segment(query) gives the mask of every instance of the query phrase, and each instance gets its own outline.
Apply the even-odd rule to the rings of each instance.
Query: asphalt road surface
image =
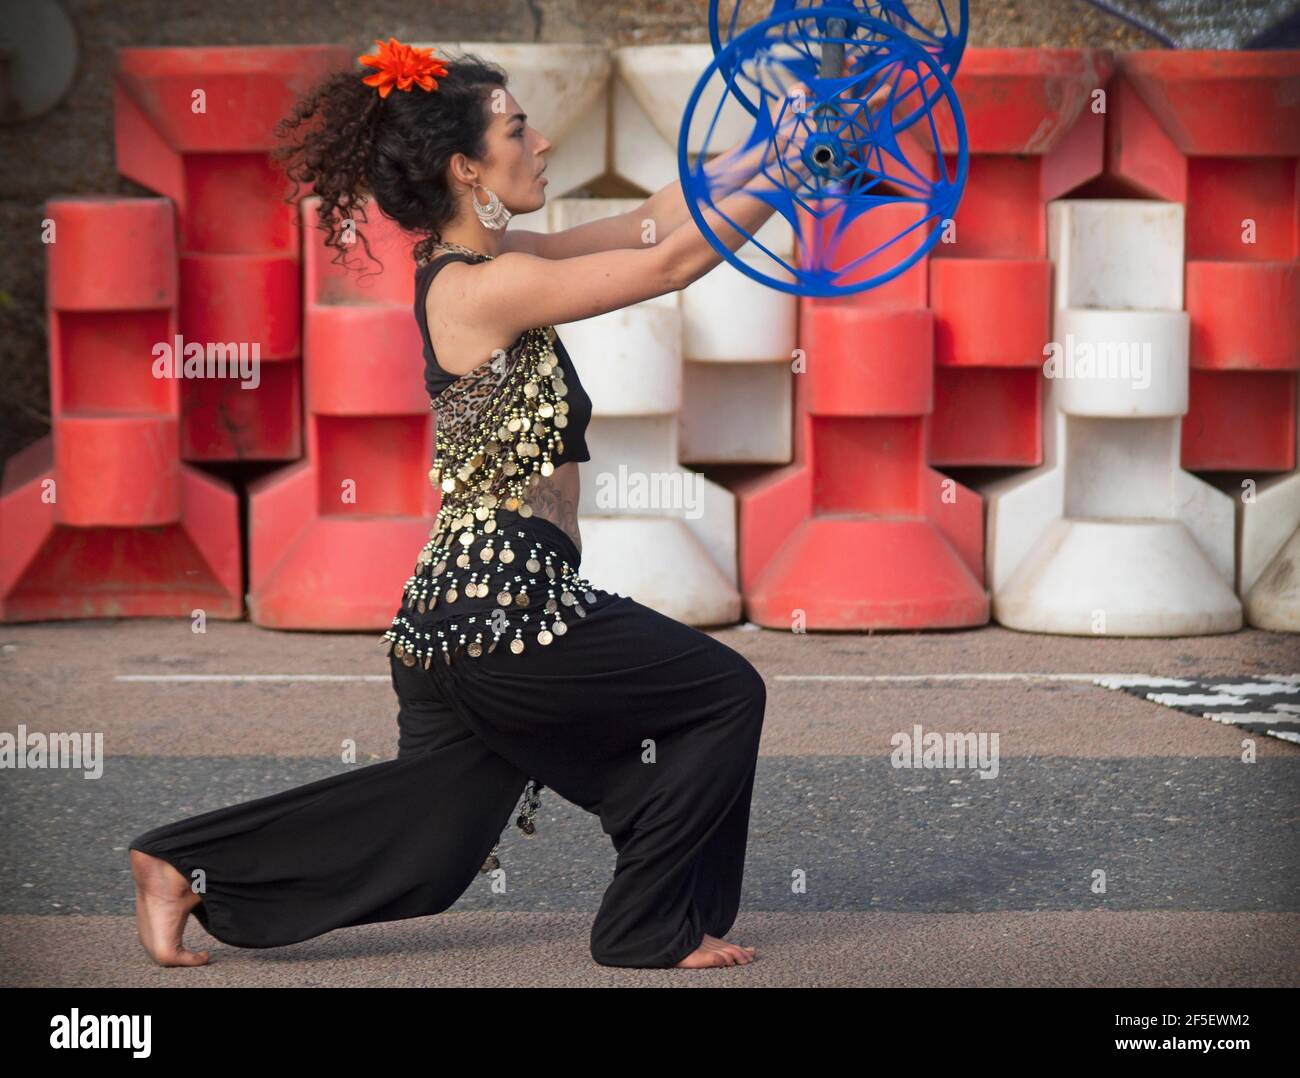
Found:
[[[281,949],[249,950],[222,945],[191,920],[187,945],[212,951],[208,967],[166,970],[153,965],[137,942],[126,842],[149,827],[396,756],[395,700],[377,634],[276,633],[241,622],[212,622],[198,635],[183,618],[0,625],[0,731],[103,733],[103,773],[91,780],[75,768],[0,768],[0,984],[8,986],[1202,986],[1300,986],[1300,746],[1174,710],[1090,683],[1103,674],[1286,676],[1300,673],[1300,637],[1249,630],[1222,636],[1164,639],[1088,639],[1015,633],[998,627],[927,633],[786,633],[741,626],[713,632],[752,661],[766,679],[769,701],[754,796],[742,912],[729,939],[758,948],[752,965],[710,970],[627,970],[598,967],[587,952],[588,932],[615,857],[597,819],[545,790],[534,837],[508,827],[502,841],[508,891],[495,895],[482,875],[450,910],[434,916],[349,928]],[[983,734],[997,767],[894,767],[891,737],[922,732]],[[358,763],[340,762],[345,739],[357,742]]]

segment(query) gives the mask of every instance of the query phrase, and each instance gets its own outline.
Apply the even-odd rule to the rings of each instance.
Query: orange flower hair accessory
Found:
[[[395,86],[402,91],[410,92],[412,85],[418,85],[427,92],[437,89],[437,79],[448,75],[446,64],[433,56],[431,48],[418,48],[403,44],[390,37],[387,43],[375,38],[375,44],[379,47],[377,53],[358,56],[359,63],[377,69],[376,73],[364,77],[362,81],[367,85],[378,88],[380,98],[386,98]]]

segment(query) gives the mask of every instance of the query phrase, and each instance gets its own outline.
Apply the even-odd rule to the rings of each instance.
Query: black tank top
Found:
[[[562,343],[557,334],[554,346],[569,391],[564,399],[569,405],[568,422],[563,431],[564,451],[551,459],[556,467],[568,462],[583,462],[591,459],[584,435],[592,413],[592,404]],[[437,362],[432,345],[426,317],[426,301],[429,287],[435,275],[449,261],[477,261],[470,256],[459,252],[449,252],[417,268],[414,312],[422,335],[426,390],[431,400],[461,377],[443,369]]]

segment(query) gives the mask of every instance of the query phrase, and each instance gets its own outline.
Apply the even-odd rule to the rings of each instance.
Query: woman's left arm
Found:
[[[653,226],[652,234],[657,240],[667,235],[692,218],[679,179],[665,186],[649,198],[631,214],[636,221],[641,242],[655,242],[645,240],[643,235],[649,225]],[[703,168],[710,178],[716,201],[745,186],[757,172],[764,159],[766,144],[752,146],[747,149],[743,140],[729,150],[711,159]]]
[[[506,234],[506,250],[521,250],[538,257],[560,259],[615,249],[649,246],[659,242],[692,218],[679,180],[674,180],[644,201],[637,209],[554,233],[520,231]],[[761,165],[776,156],[799,167],[797,152],[791,155],[791,142],[801,149],[810,125],[801,121],[802,107],[783,111],[773,144],[768,140],[746,147],[747,138],[710,160],[704,167],[714,186],[715,202],[744,187],[756,176]],[[887,104],[892,109],[893,86],[881,76],[865,105],[870,111]],[[798,82],[786,94],[809,96],[807,85]],[[772,176],[773,186],[780,182]]]
[[[648,198],[635,209],[552,233],[507,229],[503,250],[514,250],[549,259],[563,259],[607,250],[651,246],[691,218],[679,180],[674,180]],[[744,147],[743,142],[707,162],[706,171],[721,186],[720,197],[743,186],[757,171],[763,159],[765,146]]]

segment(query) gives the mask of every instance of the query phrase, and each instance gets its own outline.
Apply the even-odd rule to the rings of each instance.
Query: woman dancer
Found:
[[[424,346],[426,384],[436,416],[437,459],[430,477],[442,492],[442,507],[384,642],[398,699],[399,757],[269,796],[157,827],[130,842],[140,939],[161,965],[202,965],[209,955],[183,947],[183,929],[191,912],[216,939],[240,947],[277,947],[347,926],[435,914],[453,905],[479,872],[501,871],[495,845],[523,792],[518,827],[530,834],[543,785],[599,817],[617,852],[616,867],[591,928],[590,953],[601,965],[660,968],[747,964],[756,951],[724,940],[738,912],[753,783],[766,697],[763,679],[745,658],[716,639],[580,577],[578,462],[590,459],[584,436],[592,405],[553,326],[608,312],[685,287],[722,261],[695,226],[675,181],[634,211],[549,235],[504,228],[509,216],[544,206],[547,140],[529,125],[501,70],[470,54],[446,61],[391,40],[362,62],[376,71],[336,73],[299,104],[284,130],[318,119],[297,144],[279,153],[296,183],[313,182],[327,245],[341,247],[367,199],[416,235],[416,314]],[[773,212],[762,199],[772,147],[738,148],[710,165],[732,193],[720,201],[715,231],[733,251]]]

